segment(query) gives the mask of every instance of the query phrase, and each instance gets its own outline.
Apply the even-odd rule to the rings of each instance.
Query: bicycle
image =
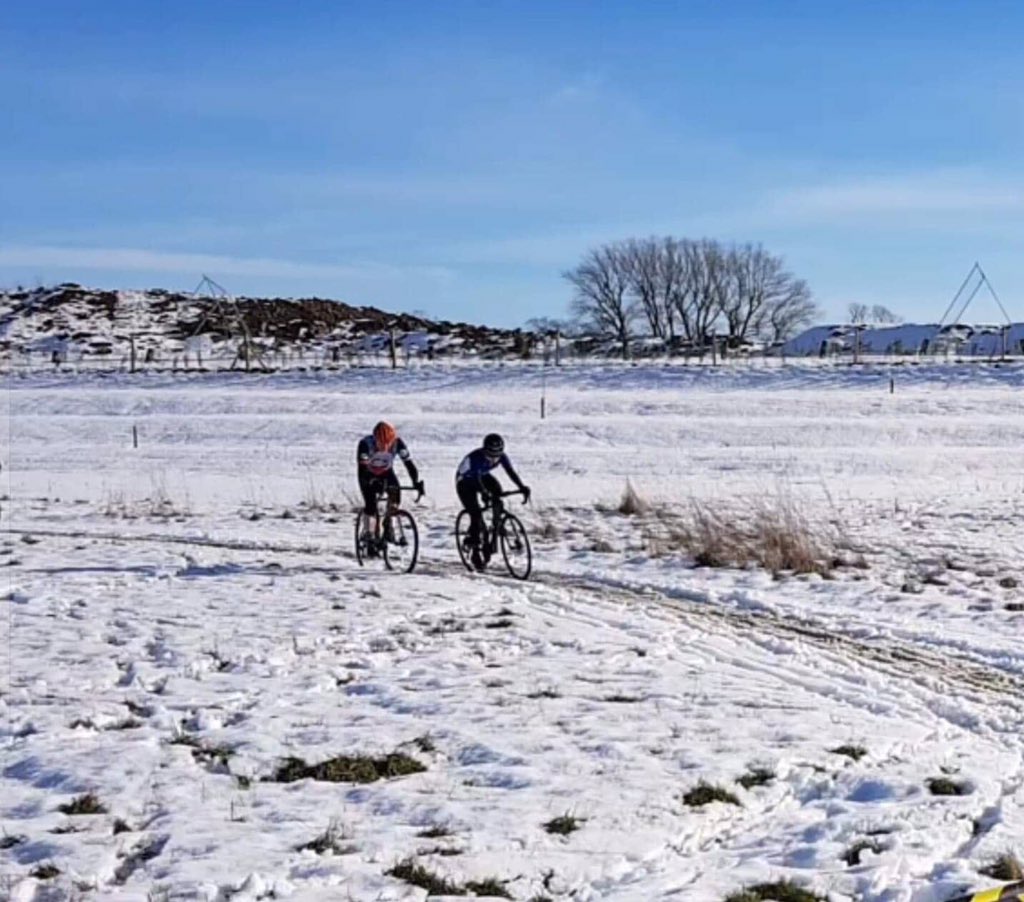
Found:
[[[387,509],[382,516],[380,508],[382,499],[387,495],[383,483],[377,489],[375,500],[375,528],[371,530],[368,520],[370,516],[364,510],[360,510],[355,520],[355,547],[357,562],[363,567],[365,560],[380,555],[387,569],[407,573],[412,572],[418,560],[419,541],[417,525],[411,513],[401,508]],[[415,490],[416,486],[399,486],[400,491]]]
[[[500,546],[506,569],[513,578],[525,580],[529,577],[532,566],[532,553],[527,532],[519,518],[503,508],[496,510],[492,496],[484,495],[482,499],[483,527],[478,541],[484,564],[481,570],[485,568]],[[471,560],[473,549],[468,537],[471,520],[469,512],[463,509],[457,517],[455,526],[456,542],[460,558],[469,571],[476,570]],[[523,494],[521,490],[503,491],[498,497]]]

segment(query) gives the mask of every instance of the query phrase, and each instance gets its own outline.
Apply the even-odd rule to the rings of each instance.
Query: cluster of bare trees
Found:
[[[895,324],[902,322],[902,318],[895,314],[885,306],[876,304],[870,307],[866,304],[855,302],[848,305],[849,323],[858,325],[871,323],[884,325]]]
[[[575,268],[562,274],[574,286],[573,314],[583,325],[618,344],[624,357],[629,357],[631,343],[638,337],[647,336],[662,340],[667,347],[704,349],[717,340],[735,348],[754,340],[772,342],[787,339],[819,314],[806,283],[787,271],[781,258],[769,254],[759,245],[724,246],[717,241],[651,237],[608,244],[588,252]]]

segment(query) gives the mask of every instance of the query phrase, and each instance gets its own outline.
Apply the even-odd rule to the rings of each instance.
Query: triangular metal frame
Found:
[[[246,372],[250,371],[255,359],[260,369],[265,371],[269,369],[263,359],[263,348],[253,343],[244,315],[237,300],[222,286],[204,273],[192,296],[196,301],[200,298],[213,301],[212,308],[208,308],[193,331],[191,338],[200,334],[210,317],[210,310],[215,311],[228,326],[230,337],[238,342],[235,357],[229,369],[234,370],[240,359],[244,364]]]
[[[973,284],[973,288],[967,296],[955,318],[951,321],[950,325],[958,324],[966,311],[982,287],[986,287],[998,306],[1004,317],[1007,325],[1011,325],[1011,320],[999,297],[980,264],[976,260],[946,310],[939,324],[939,331],[946,323],[947,317],[964,294],[969,285]]]

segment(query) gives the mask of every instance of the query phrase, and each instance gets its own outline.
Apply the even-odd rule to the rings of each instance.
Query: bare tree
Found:
[[[650,238],[642,240],[631,239],[621,246],[622,260],[627,269],[631,295],[635,300],[646,321],[650,334],[657,338],[666,338],[666,312],[662,302],[661,283],[660,246],[656,239]]]
[[[809,323],[819,311],[813,302],[806,282],[797,279],[786,269],[782,258],[769,254],[761,245],[746,245],[732,250],[729,255],[730,274],[734,287],[728,296],[724,311],[729,329],[730,340],[737,344],[755,336],[761,336],[776,341],[788,338],[797,327]]]
[[[562,274],[574,286],[575,292],[572,307],[575,315],[593,326],[600,333],[619,342],[624,360],[629,356],[632,325],[636,317],[636,308],[629,294],[630,285],[629,266],[621,245],[606,245],[585,255],[583,261],[574,269]]]
[[[886,306],[876,304],[871,309],[871,318],[874,322],[884,324],[894,324],[902,322],[902,318],[895,314]]]
[[[726,326],[732,346],[756,336],[776,341],[790,337],[796,329],[820,315],[806,284],[787,270],[782,259],[767,252],[760,244],[726,247],[710,238],[697,241],[667,237],[625,241],[590,251],[577,268],[564,274],[576,289],[572,307],[577,317],[601,334],[616,339],[627,357],[633,324],[640,318],[651,335],[672,343],[678,334],[702,350],[709,345],[721,323]],[[851,305],[851,317],[867,318],[866,305]]]
[[[848,305],[848,310],[849,322],[852,324],[863,324],[867,322],[870,310],[867,305],[862,303],[854,302]]]
[[[688,247],[690,254],[689,278],[693,285],[693,333],[691,338],[704,348],[713,340],[716,323],[727,301],[728,291],[728,257],[719,244],[711,239],[703,239],[698,243],[690,243]]]
[[[794,336],[799,329],[807,326],[822,314],[812,299],[808,285],[802,280],[793,280],[785,294],[774,301],[767,310],[763,333],[772,342],[782,342]]]

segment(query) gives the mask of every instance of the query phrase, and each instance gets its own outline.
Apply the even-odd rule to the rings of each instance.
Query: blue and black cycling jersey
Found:
[[[503,453],[497,458],[488,456],[483,448],[477,448],[464,457],[456,470],[456,486],[465,481],[479,482],[482,477],[489,475],[491,471],[500,465],[505,471],[518,488],[523,488],[523,483],[514,469],[507,455]]]

